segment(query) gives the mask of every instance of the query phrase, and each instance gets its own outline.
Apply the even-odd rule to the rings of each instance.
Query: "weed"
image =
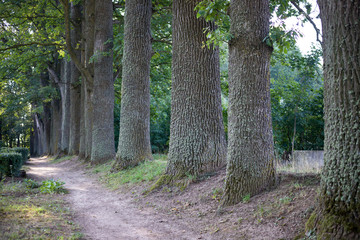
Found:
[[[211,198],[219,202],[220,201],[223,194],[223,189],[221,188],[214,188],[212,192],[212,194]]]
[[[249,194],[247,194],[243,197],[242,202],[244,203],[248,203],[250,201],[251,195]]]
[[[26,188],[31,189],[32,189],[40,187],[40,184],[37,182],[31,179],[25,179],[24,182]]]
[[[291,202],[292,202],[293,199],[291,197],[287,196],[284,197],[279,199],[280,203],[285,204],[283,205],[287,205]]]
[[[67,192],[65,188],[62,186],[66,183],[62,182],[53,180],[46,180],[41,183],[40,190],[41,193],[53,194],[56,193],[65,193]]]
[[[55,164],[56,163],[65,162],[63,161],[71,160],[71,159],[75,157],[73,156],[63,156],[65,157],[57,158],[52,158],[51,157],[50,162]]]
[[[111,167],[113,162],[97,166],[92,170],[93,173],[97,173],[101,175],[101,180],[107,184],[109,188],[114,189],[118,189],[121,185],[128,184],[133,184],[141,182],[149,182],[154,181],[165,172],[167,162],[166,155],[154,155],[154,161],[146,161],[132,168],[125,169],[118,172],[110,172]]]
[[[296,182],[294,183],[293,184],[293,188],[296,190],[302,189],[304,187],[303,184]]]
[[[194,175],[189,174],[191,173],[185,173],[186,176],[189,181],[189,182],[193,182],[196,181],[197,177]]]

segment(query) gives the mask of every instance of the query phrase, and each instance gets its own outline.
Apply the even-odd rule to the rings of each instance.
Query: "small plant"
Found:
[[[37,182],[31,179],[25,179],[24,182],[26,188],[30,189],[39,188],[40,186],[41,185]]]
[[[41,183],[40,190],[41,193],[51,194],[58,193],[65,193],[67,192],[65,188],[62,186],[66,183],[62,182],[53,180],[46,180]]]
[[[185,173],[186,176],[189,181],[189,182],[193,182],[196,181],[197,177],[196,176],[189,173]]]
[[[289,204],[293,199],[291,197],[287,196],[284,197],[279,199],[280,203],[288,205],[286,204]]]
[[[219,202],[220,201],[223,194],[223,189],[221,188],[214,188],[212,192],[212,194],[211,198]]]
[[[297,182],[293,184],[293,187],[297,190],[303,188],[303,185],[300,183]]]
[[[247,194],[243,197],[242,202],[244,203],[248,203],[250,201],[251,195],[249,194]]]

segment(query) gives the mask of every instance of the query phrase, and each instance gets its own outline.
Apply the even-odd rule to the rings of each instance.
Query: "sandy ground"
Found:
[[[49,163],[47,158],[31,158],[28,165],[30,168],[27,172],[28,177],[40,180],[45,179],[53,179],[65,182],[65,186],[69,191],[66,198],[75,214],[75,221],[83,230],[86,239],[96,239],[103,240],[107,239],[132,240],[137,239],[141,240],[152,239],[202,239],[207,236],[200,235],[194,232],[185,225],[179,222],[171,220],[165,215],[160,213],[156,213],[149,208],[140,208],[133,203],[131,199],[125,199],[124,195],[107,190],[94,179],[85,173],[82,166],[72,161],[68,161],[56,164]]]

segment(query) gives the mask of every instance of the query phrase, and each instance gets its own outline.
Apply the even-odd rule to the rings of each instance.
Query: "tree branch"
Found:
[[[317,40],[322,46],[322,42],[319,37],[320,35],[321,37],[320,31],[317,27],[315,23],[309,15],[302,9],[300,7],[294,0],[292,0],[290,1],[295,8],[303,15],[304,15],[307,20],[311,23],[317,34]]]
[[[0,48],[0,52],[3,52],[11,49],[18,48],[26,46],[36,45],[45,46],[59,46],[64,47],[64,45],[63,44],[55,43],[51,43],[35,42],[31,42],[29,43],[21,44],[17,44],[4,48]]]
[[[60,83],[60,79],[59,78],[56,74],[54,70],[49,66],[48,65],[47,69],[50,75],[56,84],[59,84]]]
[[[77,57],[76,53],[71,43],[70,28],[70,8],[69,1],[67,0],[60,0],[61,3],[64,7],[65,29],[66,43],[69,55],[70,55],[71,59],[80,72],[90,81],[92,82],[93,80],[92,76],[89,71],[85,68],[81,62]]]

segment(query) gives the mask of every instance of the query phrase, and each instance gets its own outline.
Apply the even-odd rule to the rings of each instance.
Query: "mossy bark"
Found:
[[[322,174],[318,208],[314,214],[314,224],[308,223],[307,227],[316,229],[318,237],[325,239],[360,239],[360,73],[360,1],[332,1],[318,0],[323,29],[324,79],[324,101],[325,123],[324,158],[324,166]]]
[[[102,163],[113,159],[115,155],[114,130],[114,95],[113,72],[113,49],[113,29],[112,27],[113,23],[112,18],[113,8],[111,0],[95,1],[95,23],[94,60],[94,84],[92,100],[93,106],[92,139],[92,144],[91,161],[93,164]]]
[[[83,33],[85,45],[84,43],[85,50],[84,57],[84,65],[91,75],[94,76],[94,63],[90,60],[94,53],[94,40],[95,18],[95,0],[85,0],[84,3],[84,35]],[[92,101],[93,95],[93,88],[94,84],[93,79],[84,78],[86,80],[82,82],[85,86],[84,114],[85,140],[85,160],[89,161],[91,160],[92,144],[92,139],[93,117],[93,105]]]
[[[122,86],[120,124],[119,141],[114,168],[121,169],[136,165],[141,162],[152,159],[150,140],[150,61],[152,53],[151,46],[151,39],[150,24],[152,11],[151,6],[151,0],[134,0],[125,2],[124,37],[124,44]]]
[[[92,104],[93,82],[93,78],[91,79],[86,78],[86,76],[82,75],[82,90],[81,94],[82,104],[82,126],[83,130],[81,133],[81,139],[80,146],[79,157],[89,162],[91,158],[92,140],[92,127],[93,109]],[[89,60],[93,56],[94,50],[94,43],[95,11],[95,0],[84,0],[83,3],[82,33],[82,42],[83,46],[82,51],[82,63],[91,76],[94,76],[94,64]]]
[[[264,41],[269,33],[269,0],[232,0],[230,4],[231,32],[234,37],[229,44],[229,89],[228,140],[227,171],[223,204],[227,205],[238,203],[247,194],[254,195],[275,184],[275,177],[274,154],[270,98],[270,83],[269,74],[270,58],[272,50]]]
[[[73,62],[71,60],[70,90],[70,127],[69,144],[69,148],[68,155],[76,155],[79,153],[80,133],[80,119],[81,113],[80,109],[81,95],[81,85],[80,78],[81,74]],[[82,8],[80,3],[77,4],[71,3],[71,20],[75,23],[74,27],[71,31],[71,43],[74,49],[76,49],[76,56],[79,60],[81,57],[81,52],[79,46],[81,42],[81,16]]]
[[[188,174],[196,176],[213,171],[225,165],[226,161],[226,143],[223,123],[221,99],[219,59],[219,53],[218,48],[212,46],[209,48],[203,45],[207,39],[203,29],[207,28],[209,32],[215,30],[215,25],[211,22],[206,22],[203,18],[198,19],[194,10],[195,6],[199,1],[189,1],[173,0],[173,41],[172,76],[172,90],[170,140],[169,147],[168,164],[166,172],[169,175],[176,176]]]

